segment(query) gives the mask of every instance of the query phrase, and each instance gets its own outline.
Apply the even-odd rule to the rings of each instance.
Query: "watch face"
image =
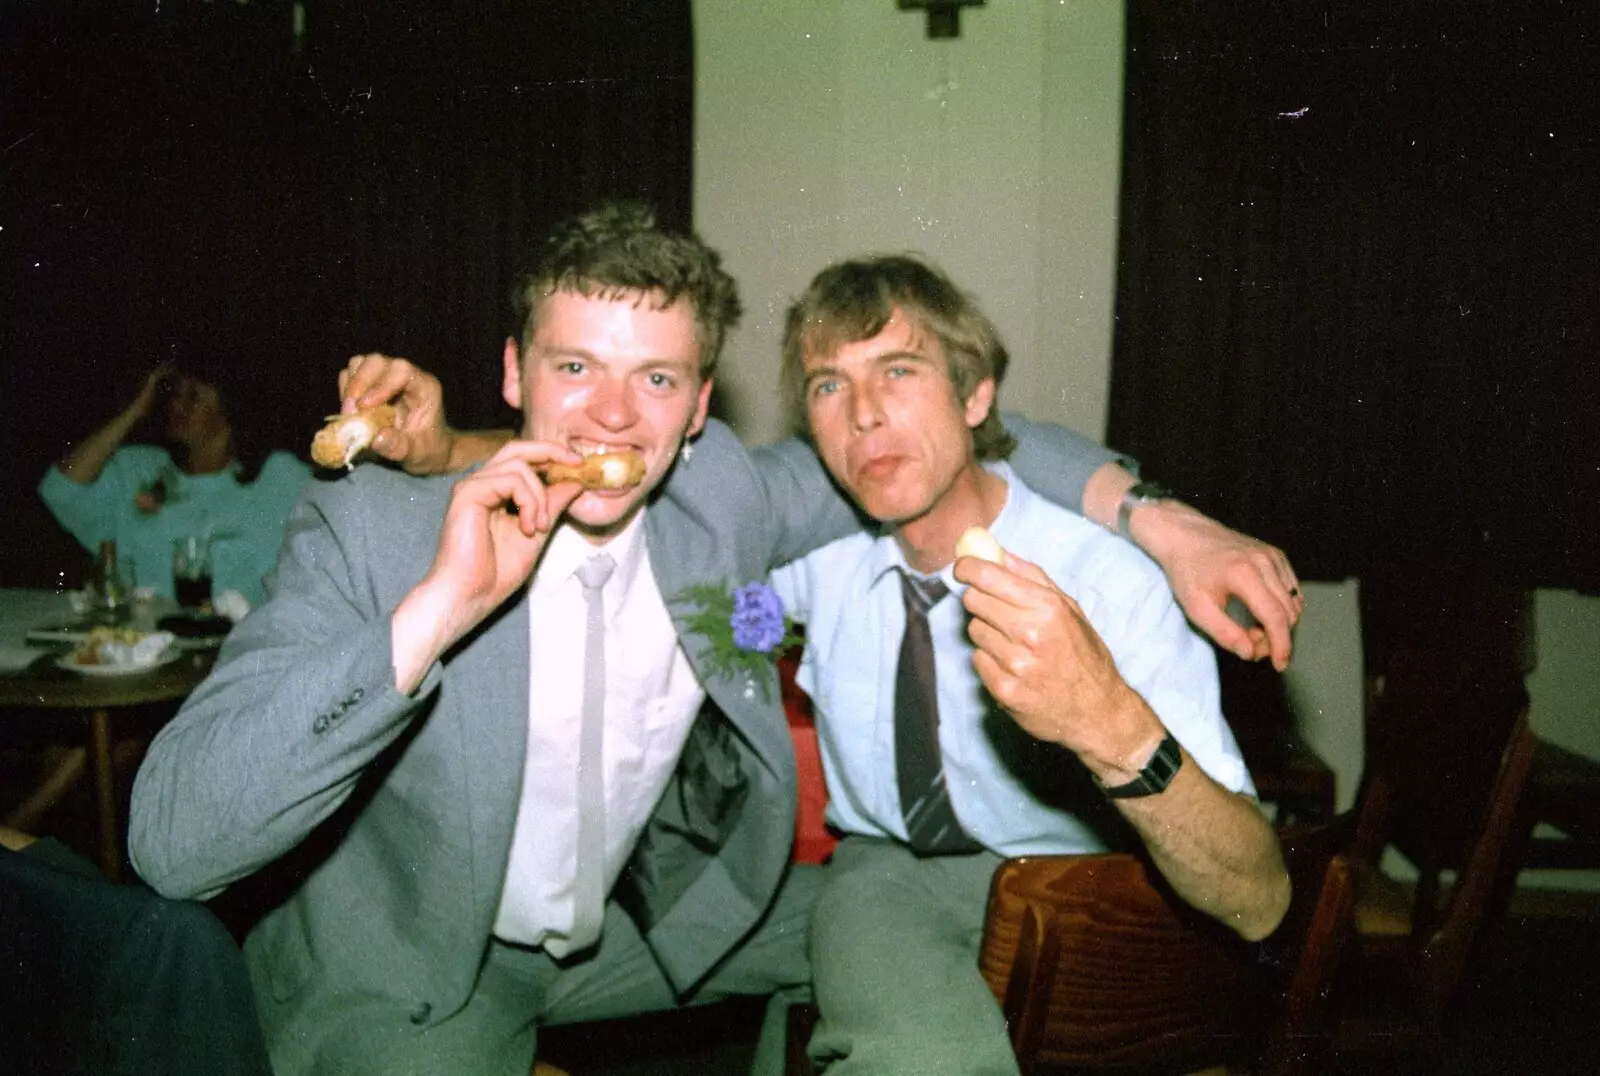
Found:
[[[1160,793],[1167,788],[1181,767],[1182,761],[1181,747],[1173,736],[1168,734],[1136,778],[1128,783],[1103,790],[1107,796],[1114,799],[1134,798]]]
[[[1171,782],[1181,766],[1181,750],[1176,740],[1169,735],[1161,744],[1141,775],[1154,786],[1152,791],[1164,790]]]

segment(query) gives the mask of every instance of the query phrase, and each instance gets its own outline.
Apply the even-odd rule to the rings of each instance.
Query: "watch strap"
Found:
[[[1182,750],[1177,740],[1168,733],[1138,775],[1127,783],[1102,788],[1106,796],[1113,799],[1125,799],[1141,797],[1160,793],[1167,788],[1182,766]]]

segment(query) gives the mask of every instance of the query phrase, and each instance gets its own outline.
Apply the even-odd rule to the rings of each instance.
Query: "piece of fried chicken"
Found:
[[[586,457],[578,464],[551,463],[542,468],[546,482],[552,484],[574,480],[588,490],[620,489],[635,486],[643,480],[645,472],[645,461],[635,453],[623,451],[592,454]]]
[[[356,456],[370,446],[379,432],[394,425],[396,417],[394,406],[380,405],[350,414],[329,416],[325,426],[314,435],[310,451],[313,462],[322,467],[351,469]]]

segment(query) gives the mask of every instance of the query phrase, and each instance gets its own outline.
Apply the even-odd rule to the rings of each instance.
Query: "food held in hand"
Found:
[[[645,465],[642,457],[630,451],[596,453],[585,457],[579,464],[550,463],[542,468],[547,483],[576,482],[590,490],[622,489],[637,485],[644,479]]]
[[[982,527],[971,527],[964,531],[957,540],[955,551],[957,557],[970,556],[996,564],[1003,564],[1004,560],[1002,547],[989,531]]]
[[[355,456],[370,446],[379,432],[394,425],[396,417],[394,408],[388,404],[360,410],[352,414],[329,416],[326,425],[314,435],[311,447],[311,457],[316,464],[323,467],[352,469]]]

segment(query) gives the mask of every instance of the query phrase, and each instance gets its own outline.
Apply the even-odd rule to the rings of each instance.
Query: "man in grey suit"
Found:
[[[698,238],[663,231],[640,209],[609,206],[556,227],[523,290],[523,335],[505,348],[502,394],[525,414],[522,434],[469,475],[424,480],[373,467],[310,491],[291,519],[268,601],[235,629],[210,677],[155,740],[134,788],[129,847],[138,872],[162,894],[205,898],[269,866],[295,873],[294,891],[252,930],[245,946],[272,1055],[279,1073],[527,1073],[541,1025],[597,1019],[738,993],[761,993],[805,981],[804,924],[815,878],[787,867],[794,812],[794,760],[771,666],[751,675],[712,672],[707,639],[690,628],[692,586],[736,587],[858,525],[807,446],[791,443],[750,451],[705,415],[722,337],[739,313],[734,283]],[[1061,430],[1019,422],[1018,473],[1071,506],[1111,455]],[[644,480],[629,489],[589,491],[541,477],[548,465],[621,448],[644,459]]]

